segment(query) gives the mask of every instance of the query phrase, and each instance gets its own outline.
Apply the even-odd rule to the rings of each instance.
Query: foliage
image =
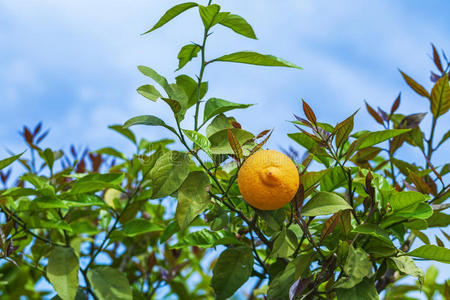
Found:
[[[147,33],[159,28],[187,10],[197,9],[204,27],[202,42],[183,45],[178,55],[178,71],[198,56],[201,68],[195,79],[185,74],[177,76],[173,84],[150,67],[139,66],[139,71],[158,85],[147,84],[138,88],[138,93],[152,101],[165,101],[175,116],[170,122],[151,115],[138,116],[110,128],[130,141],[137,150],[131,157],[112,147],[80,152],[72,146],[69,153],[40,146],[48,131],[43,132],[41,123],[32,130],[25,126],[22,133],[29,150],[0,160],[1,179],[4,186],[0,193],[1,216],[0,251],[2,260],[0,293],[3,299],[40,299],[48,294],[34,287],[44,277],[58,294],[54,299],[149,299],[176,296],[180,299],[227,299],[248,281],[253,287],[245,289],[249,299],[377,299],[380,292],[386,290],[386,299],[405,299],[408,292],[420,289],[430,298],[437,293],[449,298],[449,282],[436,284],[437,271],[432,267],[425,273],[415,265],[414,258],[450,263],[450,253],[441,239],[430,240],[426,229],[430,227],[446,228],[450,223],[450,217],[446,212],[450,190],[446,177],[450,171],[449,164],[438,166],[433,163],[433,154],[442,147],[450,136],[448,131],[440,140],[434,135],[438,121],[450,109],[449,63],[443,53],[444,63],[433,45],[433,58],[439,73],[432,72],[433,87],[431,93],[405,73],[401,73],[408,85],[429,102],[432,121],[430,134],[423,133],[421,122],[426,113],[407,115],[399,114],[400,94],[395,100],[389,112],[366,105],[368,112],[383,129],[379,131],[354,131],[354,114],[334,126],[318,120],[312,108],[303,100],[304,118],[295,115],[293,123],[299,131],[287,135],[300,146],[289,153],[296,161],[301,182],[298,192],[289,204],[275,211],[261,211],[248,206],[241,196],[236,181],[239,168],[248,156],[262,147],[269,137],[269,129],[257,134],[249,132],[228,113],[235,109],[251,109],[249,104],[242,104],[214,97],[204,100],[210,83],[204,80],[205,70],[211,63],[228,62],[301,69],[294,64],[274,56],[244,50],[207,60],[205,48],[214,27],[224,26],[247,38],[257,39],[253,29],[242,17],[221,10],[220,6],[210,2],[205,6],[192,2],[180,4],[167,11]],[[173,139],[153,141],[137,138],[129,128],[136,125],[155,126],[162,128],[183,147],[183,151],[170,149]],[[409,146],[423,153],[423,161],[402,161],[399,149]],[[397,280],[409,275],[416,277],[419,285],[393,285]],[[12,181],[11,164],[24,166],[25,171]],[[189,110],[194,112],[193,128],[185,128],[185,119]],[[411,247],[418,237],[425,244],[417,248]],[[295,154],[303,147],[306,154],[300,159]]]

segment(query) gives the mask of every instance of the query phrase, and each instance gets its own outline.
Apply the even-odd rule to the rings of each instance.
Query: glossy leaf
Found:
[[[209,137],[211,144],[211,152],[214,154],[235,154],[228,140],[228,130],[226,129],[218,132]],[[233,128],[229,130],[231,130],[239,143],[242,145],[246,142],[250,140],[255,136],[249,132],[241,129]]]
[[[373,132],[369,132],[357,139],[362,141],[361,142],[359,146],[359,149],[361,149],[369,147],[380,143],[389,139],[405,133],[410,131],[410,129],[389,129],[387,130],[377,131]]]
[[[146,34],[157,29],[161,27],[174,18],[185,11],[189,9],[197,6],[198,4],[194,2],[189,2],[185,3],[179,4],[169,9],[159,20],[152,28],[144,33],[142,34]]]
[[[68,247],[56,247],[51,253],[48,259],[47,272],[47,277],[52,284],[59,297],[64,300],[70,300],[74,299],[77,292],[78,284],[78,277],[79,263],[78,258],[73,249]]]
[[[384,242],[389,245],[394,246],[390,238],[389,237],[389,233],[384,230],[376,225],[377,224],[373,224],[365,223],[367,224],[362,224],[355,227],[352,231],[357,233],[369,235],[374,237]]]
[[[238,288],[239,288],[247,281],[251,274],[253,269],[253,257],[251,248],[242,246],[240,247],[229,248],[221,253],[214,267],[211,283],[216,295],[216,299],[226,299],[234,294]]]
[[[211,144],[209,140],[204,136],[200,133],[196,131],[183,129],[183,133],[193,142],[209,156],[211,157]]]
[[[283,59],[270,55],[265,55],[250,51],[241,51],[243,52],[238,52],[222,56],[213,60],[214,61],[232,62],[239,63],[264,66],[273,66],[288,67],[292,68],[303,69],[298,66]]]
[[[406,209],[409,211],[414,210],[416,206],[417,208],[418,203],[425,201],[428,197],[418,192],[412,191],[404,191],[402,192],[398,192],[392,195],[389,201],[390,204],[394,211],[398,211]]]
[[[165,197],[171,194],[177,190],[189,174],[189,167],[190,159],[188,154],[175,151],[170,151],[165,153],[160,157],[159,157],[149,174],[149,177],[152,182],[152,197],[153,199]]]
[[[189,234],[185,236],[176,244],[170,247],[175,249],[179,248],[183,248],[188,247],[195,246],[203,248],[210,248],[214,246],[225,244],[234,244],[236,245],[241,243],[231,232],[227,231],[212,231],[205,229],[198,231]]]
[[[319,192],[312,197],[304,206],[301,211],[302,216],[312,216],[327,215],[336,213],[342,210],[352,209],[348,202],[340,196],[334,193],[328,192]]]
[[[253,39],[257,39],[252,27],[251,27],[245,19],[240,16],[232,14],[228,14],[227,16],[222,19],[219,23],[222,25],[227,27],[231,29],[235,32],[249,38]]]
[[[133,300],[132,292],[127,278],[119,271],[110,267],[106,266],[99,266],[88,270],[87,274],[90,283],[95,294],[99,300]]]
[[[433,245],[423,245],[418,248],[413,250],[406,254],[410,256],[421,258],[438,261],[441,262],[450,264],[450,249]]]
[[[174,133],[177,134],[177,133],[173,127],[167,125],[164,121],[159,118],[155,116],[149,115],[144,115],[140,116],[134,117],[126,121],[123,126],[125,129],[131,126],[138,125],[156,126],[160,126],[164,127],[168,129]]]
[[[211,98],[206,102],[204,110],[204,122],[208,121],[208,120],[217,115],[234,109],[243,109],[252,106],[252,104],[240,104],[217,98]]]
[[[443,75],[436,83],[432,89],[430,101],[431,101],[431,111],[434,117],[436,118],[446,113],[450,108],[450,88],[449,79],[447,75]]]
[[[335,144],[338,149],[347,141],[350,134],[353,129],[354,125],[354,117],[355,113],[340,123],[337,124],[335,128],[336,135],[335,138]]]
[[[195,171],[190,173],[178,190],[178,202],[176,210],[176,216],[180,229],[183,230],[188,227],[191,222],[202,212],[206,209],[209,203],[209,197],[207,190],[210,185],[209,177],[202,171]]]

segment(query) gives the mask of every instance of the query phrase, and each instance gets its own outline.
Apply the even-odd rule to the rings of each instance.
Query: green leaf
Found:
[[[206,93],[208,88],[208,83],[206,82],[202,82],[199,93],[199,95],[198,96],[197,86],[197,82],[193,79],[190,77],[186,75],[180,75],[176,77],[176,82],[179,87],[184,90],[185,94],[188,98],[187,103],[187,108],[191,107],[196,104],[198,100],[202,99]]]
[[[392,216],[398,216],[406,218],[422,219],[423,220],[427,219],[433,215],[433,210],[432,208],[429,204],[421,202],[422,203],[418,203],[418,205],[412,205],[413,209],[415,207],[414,211],[409,209],[411,208],[406,208],[406,209],[395,212]]]
[[[195,57],[197,57],[198,53],[201,49],[200,46],[193,44],[190,44],[183,46],[179,52],[177,57],[179,61],[178,68],[176,71],[180,70],[182,68],[190,61]]]
[[[210,29],[211,27],[215,25],[222,20],[225,16],[229,14],[230,13],[220,13],[220,6],[216,4],[211,4],[213,5],[203,6],[199,5],[199,12],[203,23],[206,30]]]
[[[90,194],[79,194],[77,195],[76,195],[75,199],[67,199],[62,201],[67,205],[71,207],[78,207],[99,206],[105,206],[104,200],[96,195]]]
[[[409,256],[417,257],[441,262],[450,264],[450,249],[433,245],[424,245],[406,254]]]
[[[290,288],[297,278],[301,278],[303,274],[309,267],[312,259],[314,255],[313,253],[304,253],[306,254],[299,255],[292,261],[288,263],[284,270],[280,271],[270,283],[268,292],[267,297],[270,300],[289,299],[289,290]]]
[[[81,234],[94,235],[98,233],[99,233],[99,229],[90,222],[86,221],[78,221],[70,224],[73,233],[76,234]]]
[[[170,151],[165,153],[160,157],[159,157],[149,174],[149,177],[151,181],[151,186],[153,191],[152,195],[152,199],[165,197],[171,194],[177,190],[189,174],[189,167],[190,159],[188,154],[175,151]]]
[[[51,253],[48,259],[47,272],[47,276],[49,280],[58,294],[58,296],[64,300],[74,300],[77,292],[78,284],[78,278],[79,262],[77,256],[72,248],[61,247],[57,246]]]
[[[59,220],[54,220],[50,221],[42,219],[38,216],[32,216],[26,220],[27,227],[30,229],[38,228],[51,229],[61,229],[70,232],[72,231],[71,227],[63,221]]]
[[[339,187],[343,186],[347,184],[347,177],[341,167],[337,166],[338,167],[333,167],[328,169],[326,173],[323,176],[320,181],[320,187],[321,191],[328,191],[330,192],[334,190]],[[351,168],[351,174],[355,173],[359,169],[355,168]]]
[[[309,152],[313,154],[315,159],[322,163],[327,167],[329,166],[329,159],[327,154],[323,148],[318,146],[317,142],[313,140],[313,139],[302,132],[298,132],[300,133],[294,133],[288,134],[288,138],[289,137],[300,145],[307,149]]]
[[[107,155],[112,156],[123,159],[126,159],[126,156],[122,153],[115,149],[111,147],[105,147],[95,151],[95,153],[99,154],[103,154]]]
[[[410,131],[412,129],[389,129],[385,130],[372,132],[369,132],[363,135],[359,138],[357,139],[362,141],[360,145],[359,144],[359,149],[361,149],[369,147],[378,144],[396,136],[403,134]]]
[[[250,51],[242,51],[222,56],[213,60],[214,61],[232,62],[239,63],[264,66],[273,66],[288,67],[292,68],[303,69],[302,68],[292,63],[280,58],[270,55],[266,55]]]
[[[25,151],[17,155],[1,160],[0,161],[0,170],[4,169],[6,167],[12,163],[16,160],[20,158],[20,156],[24,154],[25,152]]]
[[[274,257],[286,258],[290,257],[295,251],[298,243],[297,238],[295,234],[292,230],[287,230],[283,225],[282,231],[279,233],[274,242],[272,251],[270,256],[276,258]]]
[[[431,105],[431,111],[434,117],[437,118],[442,115],[446,113],[450,108],[450,88],[449,79],[447,75],[448,74],[444,74],[435,84],[431,92],[431,99],[430,97]]]
[[[348,289],[336,289],[337,300],[379,300],[379,296],[375,287],[372,281],[368,279],[365,279],[357,285],[352,288]]]
[[[162,231],[164,228],[161,226],[151,222],[149,220],[143,219],[134,219],[130,221],[123,225],[122,230],[127,236],[133,237],[138,235],[147,233],[149,232]]]
[[[302,216],[314,216],[334,214],[335,213],[342,210],[352,209],[348,202],[340,196],[334,193],[328,192],[319,192],[312,197],[304,206],[301,211]]]
[[[375,224],[371,224],[367,223],[366,224],[362,224],[353,229],[352,231],[355,232],[362,234],[370,235],[380,240],[393,247],[394,246],[391,240],[390,240],[388,232],[379,227]]]
[[[252,273],[253,267],[253,257],[251,248],[244,246],[229,248],[221,253],[214,267],[211,283],[216,295],[216,299],[226,299],[234,294],[248,279]]]
[[[183,248],[188,247],[195,246],[203,248],[210,248],[218,245],[227,244],[242,244],[231,232],[227,231],[211,231],[206,229],[202,229],[202,230],[191,233],[185,236],[176,244],[170,247],[175,249],[179,248]]]
[[[159,118],[155,116],[149,115],[144,115],[140,116],[134,117],[126,121],[124,125],[123,126],[125,129],[131,126],[138,125],[159,126],[165,127],[174,133],[177,134],[177,133],[174,128],[168,125],[162,120]]]
[[[424,276],[424,272],[421,268],[417,267],[412,258],[407,256],[403,256],[399,257],[392,257],[390,258],[394,263],[399,271],[405,274],[411,275],[418,278],[420,283],[423,284]]]
[[[418,192],[414,191],[404,191],[402,192],[398,192],[393,194],[390,199],[389,201],[390,205],[394,211],[406,210],[407,211],[414,211],[418,204],[426,200],[427,196]]]
[[[156,101],[157,99],[162,97],[158,90],[152,85],[143,85],[137,89],[137,92],[146,98],[152,101]]]
[[[434,213],[431,217],[427,219],[428,225],[428,227],[445,227],[449,225],[450,225],[450,215],[444,213],[438,212],[434,212]]]
[[[253,39],[257,39],[252,27],[251,27],[245,19],[238,15],[230,14],[227,15],[227,16],[222,19],[219,23],[222,25],[227,27],[231,29],[235,32],[249,38]]]
[[[122,127],[122,125],[110,125],[109,128],[119,133],[127,138],[135,144],[136,144],[136,138],[133,132],[130,130]]]
[[[199,4],[192,2],[189,2],[185,3],[179,4],[173,7],[166,11],[166,12],[153,27],[149,30],[142,34],[146,34],[155,30],[161,27],[180,14],[189,9],[197,6]]]
[[[232,117],[227,117],[223,114],[218,114],[207,127],[206,130],[206,135],[208,139],[214,134],[222,130],[225,130],[229,128],[234,128],[232,124],[232,122],[236,120]]]
[[[127,278],[123,274],[117,270],[107,266],[100,266],[89,270],[87,275],[90,283],[95,294],[100,300],[132,300],[132,292]]]
[[[344,272],[346,276],[341,278],[335,285],[336,288],[343,288],[348,289],[353,288],[359,283],[367,276],[371,273],[372,265],[369,259],[368,260],[368,255],[363,249],[359,248],[355,249],[351,246],[348,253],[346,261],[344,267]]]
[[[140,66],[137,67],[140,72],[144,75],[152,79],[157,83],[166,91],[170,89],[169,86],[169,84],[166,78],[161,75],[151,68],[149,67],[140,65]]]
[[[222,130],[215,133],[209,137],[211,144],[211,153],[216,154],[235,154],[229,142],[228,137],[228,129]],[[240,129],[236,128],[232,128],[231,131],[233,133],[240,145],[243,145],[255,137],[250,132]]]
[[[172,236],[180,230],[178,224],[179,223],[175,221],[171,221],[166,227],[160,238],[160,243],[164,243]]]
[[[180,229],[183,230],[188,227],[191,222],[202,212],[207,208],[210,199],[207,190],[210,185],[209,177],[202,171],[195,171],[190,173],[178,190],[178,202],[176,210],[176,216]]]
[[[122,187],[120,185],[113,183],[101,181],[97,181],[93,180],[94,181],[79,181],[74,184],[71,190],[71,193],[74,194],[90,193],[100,191],[109,188],[117,189],[118,190],[123,191]]]
[[[211,144],[209,140],[204,136],[200,133],[196,131],[183,129],[184,134],[210,157],[212,156],[211,149]]]
[[[243,109],[253,105],[251,104],[240,104],[217,98],[211,98],[206,102],[204,110],[204,122],[208,121],[208,120],[217,115],[234,109]]]

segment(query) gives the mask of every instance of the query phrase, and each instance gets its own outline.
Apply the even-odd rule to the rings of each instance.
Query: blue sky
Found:
[[[398,93],[402,92],[401,112],[406,114],[427,111],[429,103],[409,90],[398,72],[398,67],[430,89],[429,71],[432,67],[430,42],[450,53],[450,2],[445,0],[371,1],[345,0],[338,1],[302,0],[271,1],[267,0],[228,0],[218,2],[224,9],[245,17],[254,28],[259,40],[255,41],[238,36],[226,28],[216,28],[210,41],[207,56],[212,58],[239,50],[253,50],[282,57],[303,67],[302,71],[292,69],[256,67],[237,64],[212,64],[205,75],[210,82],[209,95],[237,102],[257,104],[245,112],[238,112],[234,114],[245,128],[256,133],[265,129],[276,128],[268,146],[275,148],[292,144],[285,134],[295,130],[286,120],[292,120],[292,113],[300,114],[300,99],[305,98],[314,109],[319,119],[333,124],[345,118],[361,107],[356,119],[357,129],[378,129],[364,109],[364,98],[373,105],[388,109]],[[143,114],[156,114],[170,121],[170,112],[164,103],[153,103],[139,96],[134,89],[148,82],[136,69],[136,65],[148,65],[172,80],[177,74],[173,72],[177,66],[176,56],[182,45],[201,39],[201,24],[196,9],[192,10],[150,35],[139,36],[153,25],[163,12],[179,1],[85,1],[14,1],[0,0],[0,149],[0,157],[6,156],[6,147],[18,152],[24,148],[17,131],[25,124],[32,126],[42,119],[46,127],[52,128],[46,146],[68,149],[69,144],[89,145],[92,150],[113,144],[124,150],[132,150],[124,139],[108,129],[108,125],[121,123],[133,116]],[[168,133],[158,128],[139,128],[135,131],[149,139],[166,137]],[[450,128],[450,120],[448,115],[440,119],[436,135],[440,136]],[[442,163],[449,160],[444,154],[450,150],[448,146],[436,154],[437,163]],[[181,71],[191,75],[198,70],[198,60]],[[411,159],[418,159],[419,153],[407,150],[404,155]],[[184,127],[188,129],[192,121],[185,121]],[[427,116],[423,123],[428,125],[431,117]]]

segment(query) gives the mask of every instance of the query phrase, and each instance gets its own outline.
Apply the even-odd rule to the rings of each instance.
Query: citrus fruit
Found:
[[[296,166],[290,158],[283,153],[273,150],[260,150],[247,158],[241,167],[238,174],[238,183],[240,191],[245,201],[254,207],[263,210],[274,210],[282,207],[286,204],[290,202],[297,192],[299,185],[299,175]]]

